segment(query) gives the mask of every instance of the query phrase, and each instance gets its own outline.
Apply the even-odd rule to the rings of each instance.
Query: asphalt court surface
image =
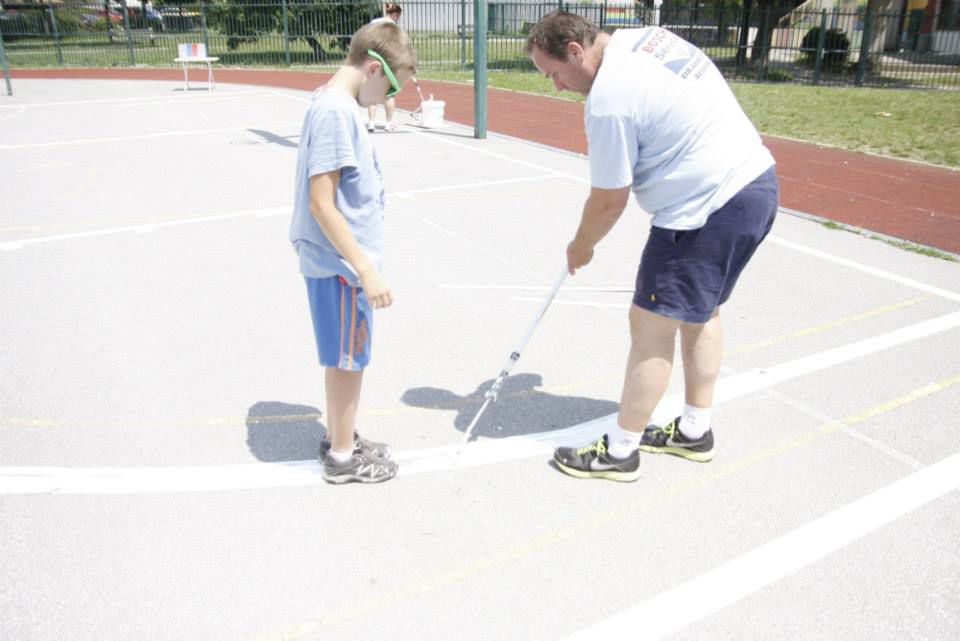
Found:
[[[554,445],[585,442],[609,424],[617,406],[628,341],[626,316],[648,219],[633,203],[587,267],[566,282],[469,446],[455,456],[464,430],[559,270],[588,185],[585,159],[501,136],[479,141],[457,126],[422,131],[399,114],[402,132],[373,134],[388,192],[386,276],[397,302],[375,316],[373,364],[365,376],[360,425],[366,436],[390,441],[401,465],[401,477],[382,486],[327,486],[313,457],[323,431],[322,373],[317,367],[303,281],[286,238],[299,130],[309,93],[238,85],[184,93],[175,82],[20,80],[0,104],[0,376],[0,639],[590,639],[614,634],[671,639],[960,639],[959,451],[956,436],[960,397],[960,267],[782,213],[723,311],[728,346],[715,414],[718,456],[710,465],[645,455],[642,480],[628,485],[566,478],[547,464]],[[670,418],[682,402],[679,366],[657,417]]]

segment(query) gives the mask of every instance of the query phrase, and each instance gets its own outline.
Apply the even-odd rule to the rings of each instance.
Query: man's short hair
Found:
[[[575,42],[586,48],[593,43],[600,31],[598,27],[581,16],[561,10],[555,10],[542,18],[530,31],[526,44],[526,52],[529,56],[535,47],[543,51],[549,56],[558,60],[566,61],[568,57],[567,44]]]
[[[359,65],[369,58],[367,51],[372,50],[384,58],[386,62],[394,72],[406,69],[415,75],[416,71],[416,53],[411,40],[406,32],[395,23],[388,21],[367,24],[356,32],[351,39],[350,48],[347,59],[347,63],[353,65]]]
[[[389,15],[394,14],[402,14],[402,6],[398,3],[389,3],[385,5],[385,14]]]

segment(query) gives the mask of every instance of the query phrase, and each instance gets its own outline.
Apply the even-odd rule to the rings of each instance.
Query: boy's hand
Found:
[[[389,307],[393,301],[391,292],[387,283],[376,269],[372,269],[359,275],[362,287],[367,297],[371,304],[375,309],[380,308]]]

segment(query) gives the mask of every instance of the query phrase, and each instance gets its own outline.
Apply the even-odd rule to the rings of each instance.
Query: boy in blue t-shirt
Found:
[[[384,201],[383,182],[376,154],[357,108],[379,103],[396,94],[416,70],[416,55],[408,35],[394,23],[368,24],[354,34],[346,62],[314,96],[303,123],[297,161],[294,210],[290,234],[306,283],[320,363],[324,365],[328,438],[321,443],[320,457],[324,464],[323,476],[329,483],[382,482],[396,476],[397,464],[389,458],[388,446],[368,441],[357,436],[355,426],[364,369],[370,360],[373,308],[389,307],[394,298],[381,273]]]

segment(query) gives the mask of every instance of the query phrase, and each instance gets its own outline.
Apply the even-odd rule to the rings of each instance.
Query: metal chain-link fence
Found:
[[[879,14],[864,6],[854,11],[812,8],[810,3],[758,9],[720,0],[711,5],[666,2],[658,6],[616,0],[581,4],[561,2],[488,2],[487,67],[492,70],[534,70],[523,51],[527,31],[541,16],[560,7],[587,17],[606,30],[660,24],[702,48],[729,77],[774,82],[960,89],[960,18],[955,0],[940,3],[946,9],[935,16],[906,10]],[[307,1],[301,0],[237,0],[176,4],[135,0],[105,0],[96,4],[66,1],[60,4],[3,4],[0,26],[5,54],[12,67],[173,65],[178,43],[201,42],[226,66],[318,65],[334,68],[343,58],[353,31],[383,13],[381,3],[364,0]],[[473,64],[473,4],[458,0],[406,0],[400,23],[414,38],[421,69],[470,70]]]

